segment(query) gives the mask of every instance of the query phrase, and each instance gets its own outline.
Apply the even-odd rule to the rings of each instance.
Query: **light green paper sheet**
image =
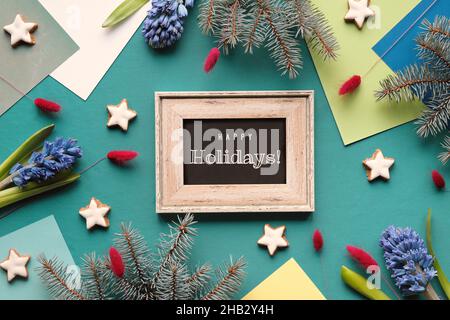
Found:
[[[2,0],[0,6],[0,28],[13,22],[16,15],[21,14],[27,22],[34,22],[38,24],[38,28],[33,34],[36,39],[36,44],[32,46],[22,44],[13,49],[10,44],[10,35],[4,31],[0,29],[0,75],[11,83],[23,93],[27,93],[79,49],[76,44],[42,6],[37,0]],[[19,92],[0,79],[0,116],[18,101],[23,96]],[[46,98],[53,100],[57,98],[54,94]],[[29,112],[28,108],[23,112]]]
[[[380,0],[372,1],[372,7],[376,12],[380,23],[371,21],[365,25],[363,29],[359,30],[354,23],[345,23],[344,17],[348,9],[348,0],[343,0],[312,0],[324,13],[332,26],[341,48],[337,62],[331,61],[323,62],[323,59],[312,52],[313,59],[344,144],[347,145],[405,123],[415,119],[420,113],[423,108],[422,102],[398,104],[388,101],[377,102],[374,96],[374,91],[379,88],[379,81],[393,72],[382,60],[368,75],[363,78],[361,87],[352,94],[345,96],[339,96],[338,91],[343,82],[355,74],[364,75],[379,57],[371,48],[417,5],[421,0]]]
[[[52,258],[56,256],[68,265],[74,265],[73,259],[53,215],[41,220],[0,238],[0,262],[8,257],[9,249],[12,248],[22,255],[30,255],[31,258],[27,266],[29,275],[28,279],[15,278],[11,283],[7,283],[6,272],[0,268],[0,300],[20,300],[31,299],[36,300],[49,299],[50,297],[36,270],[38,266],[38,256],[44,253],[47,258]]]

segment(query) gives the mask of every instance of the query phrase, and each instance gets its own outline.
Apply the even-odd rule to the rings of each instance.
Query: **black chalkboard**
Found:
[[[286,118],[267,118],[259,119],[183,119],[183,151],[184,185],[192,185],[237,184],[286,184]]]

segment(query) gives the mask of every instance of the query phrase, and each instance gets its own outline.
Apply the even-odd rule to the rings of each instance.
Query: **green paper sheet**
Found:
[[[78,50],[78,46],[74,42],[48,13],[37,0],[2,0],[0,7],[0,27],[11,24],[18,13],[24,16],[27,22],[34,22],[38,24],[38,28],[33,34],[36,39],[36,44],[32,46],[23,44],[13,49],[10,44],[10,35],[4,31],[1,31],[0,40],[0,76],[4,78],[24,93],[27,93],[47,76],[62,63]],[[0,116],[19,100],[23,96],[19,92],[0,79]]]
[[[38,256],[44,253],[47,258],[52,258],[56,256],[68,265],[75,265],[68,248],[53,215],[41,220],[0,238],[0,262],[8,257],[9,249],[12,248],[22,255],[30,255],[31,258],[28,264],[28,270],[29,276],[26,280],[19,278],[14,279],[11,283],[7,283],[6,272],[0,268],[0,300],[20,300],[31,299],[36,300],[49,299],[50,297],[36,270],[38,263]]]
[[[322,58],[312,53],[313,59],[344,144],[347,145],[405,123],[415,119],[420,113],[423,108],[422,102],[398,104],[388,101],[377,102],[374,96],[374,91],[379,88],[379,82],[393,71],[382,61],[364,78],[361,87],[351,95],[339,96],[338,91],[342,83],[355,74],[364,75],[378,58],[372,47],[418,4],[421,0],[380,0],[372,1],[372,7],[375,11],[378,20],[367,22],[363,29],[359,30],[354,23],[345,22],[344,17],[348,9],[348,0],[314,0],[313,2],[323,11],[332,26],[341,48],[337,62],[330,61],[324,62]]]

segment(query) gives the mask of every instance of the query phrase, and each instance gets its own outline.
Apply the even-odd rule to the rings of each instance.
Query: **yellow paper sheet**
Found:
[[[355,93],[345,96],[339,96],[338,91],[343,82],[355,74],[364,75],[379,57],[371,48],[379,41],[421,1],[419,0],[371,0],[371,6],[375,11],[378,20],[371,21],[364,26],[363,30],[359,30],[354,23],[345,23],[344,17],[348,9],[348,0],[312,0],[326,16],[334,31],[341,48],[337,62],[331,61],[323,62],[323,59],[312,52],[313,59],[344,144],[349,144],[415,119],[420,113],[423,107],[422,103],[404,103],[398,104],[387,101],[377,102],[374,96],[374,91],[380,88],[378,83],[393,71],[382,61],[363,79],[362,85]]]
[[[325,300],[325,298],[308,276],[293,258],[292,258],[262,282],[243,298],[243,300]]]

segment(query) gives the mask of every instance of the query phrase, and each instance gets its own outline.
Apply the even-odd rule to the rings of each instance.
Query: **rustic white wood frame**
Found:
[[[156,209],[157,213],[210,212],[314,212],[314,91],[225,91],[221,92],[155,92],[156,150]],[[175,130],[183,128],[183,119],[222,119],[244,118],[286,118],[286,184],[191,185],[183,185],[183,163],[171,162],[171,154],[176,142],[172,138],[172,134]]]

